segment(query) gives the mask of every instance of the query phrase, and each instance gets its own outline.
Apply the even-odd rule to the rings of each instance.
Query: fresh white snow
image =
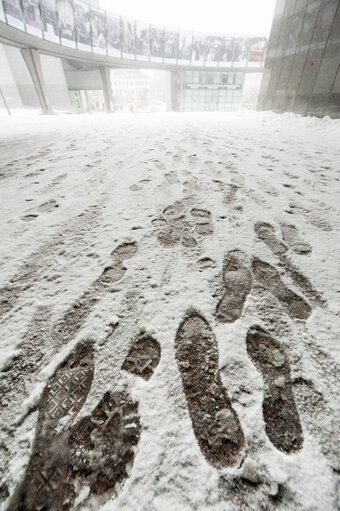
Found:
[[[21,401],[2,410],[0,437],[0,476],[11,493],[21,479],[29,459],[37,417],[35,407],[51,374],[81,338],[96,341],[95,377],[88,397],[78,417],[90,413],[106,390],[127,389],[139,404],[142,432],[131,474],[117,494],[87,498],[86,487],[77,499],[78,509],[173,511],[258,509],[307,510],[335,510],[339,505],[339,443],[339,305],[340,121],[265,112],[239,112],[231,113],[38,116],[33,113],[0,116],[0,204],[1,232],[0,287],[4,289],[27,261],[35,267],[29,286],[22,288],[15,307],[2,318],[0,329],[1,369],[5,370],[20,353],[20,344],[35,316],[53,324],[77,301],[110,262],[110,252],[124,241],[137,241],[138,253],[124,263],[128,271],[99,299],[77,336],[64,346],[56,348],[51,339],[44,339],[41,349],[50,362],[29,376]],[[238,415],[246,440],[241,457],[242,465],[218,471],[205,460],[194,435],[175,356],[174,341],[180,322],[191,307],[206,318],[217,337],[222,381]],[[250,260],[256,256],[280,269],[283,281],[291,289],[302,295],[268,247],[255,236],[254,224],[259,221],[272,223],[280,237],[280,222],[295,224],[301,238],[313,247],[306,256],[289,251],[290,260],[328,303],[323,306],[312,304],[313,312],[306,322],[290,318],[280,304],[271,298],[272,322],[267,307],[268,293],[253,291],[248,297],[242,317],[233,324],[217,323],[214,313],[223,291],[222,264],[227,251],[240,248]],[[263,379],[247,355],[245,340],[248,328],[255,323],[271,330],[289,355],[295,397],[305,440],[300,452],[288,455],[277,450],[266,437],[262,415]],[[197,207],[211,211],[214,234],[199,238],[197,248],[186,248],[179,243],[167,248],[161,245],[151,221],[160,216],[165,207],[183,199],[188,208]],[[160,342],[162,359],[149,382],[120,370],[135,335],[143,329]],[[255,471],[262,484],[235,492],[230,482],[248,471]],[[279,485],[283,494],[280,501],[269,496]],[[204,268],[200,260],[206,256],[214,262]]]

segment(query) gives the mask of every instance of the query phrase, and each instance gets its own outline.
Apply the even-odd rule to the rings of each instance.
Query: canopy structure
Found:
[[[221,34],[207,34],[156,26],[125,18],[90,6],[80,0],[0,0],[0,42],[24,48],[36,49],[44,53],[61,57],[95,62],[99,65],[126,67],[153,68],[172,70],[185,69],[211,70],[222,69],[258,70],[263,67],[267,40],[265,36],[232,36]]]

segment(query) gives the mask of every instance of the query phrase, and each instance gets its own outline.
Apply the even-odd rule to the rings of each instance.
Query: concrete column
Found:
[[[24,59],[32,79],[39,101],[43,114],[48,114],[54,113],[49,103],[46,93],[46,87],[43,75],[39,51],[28,48],[24,48],[26,49],[21,49],[21,53]]]
[[[110,76],[110,68],[105,67],[101,67],[99,68],[102,81],[105,109],[107,113],[111,113],[111,102],[112,94]]]
[[[1,87],[0,89],[0,95],[1,97],[8,114],[11,115],[10,109],[9,108],[5,97],[3,93]]]
[[[179,95],[178,88],[178,84],[179,72],[177,71],[171,71],[171,110],[173,111],[177,111],[179,110],[178,103],[178,93]]]
[[[180,77],[180,86],[179,90],[180,98],[180,102],[179,111],[182,112],[183,110],[183,103],[182,99],[183,87],[183,72],[181,71],[179,71]]]
[[[88,94],[87,90],[84,90],[87,106],[88,113],[92,114],[90,113],[92,113],[91,108],[90,102],[89,101]]]

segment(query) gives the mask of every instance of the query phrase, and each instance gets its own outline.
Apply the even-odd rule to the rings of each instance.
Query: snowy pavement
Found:
[[[161,511],[267,509],[335,510],[339,508],[339,303],[340,121],[267,113],[238,112],[229,114],[81,115],[36,116],[0,116],[1,257],[0,288],[1,345],[0,390],[0,509],[81,509]]]

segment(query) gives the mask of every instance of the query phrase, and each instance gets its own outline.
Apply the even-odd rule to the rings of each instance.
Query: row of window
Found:
[[[230,111],[237,110],[241,97],[241,90],[211,90],[203,89],[193,90],[183,89],[179,92],[178,103],[179,109],[182,111]]]
[[[244,73],[240,72],[223,72],[217,71],[209,72],[205,71],[201,72],[197,71],[183,71],[180,79],[183,84],[188,83],[211,84],[241,84],[242,82]]]
[[[146,93],[148,92],[148,88],[126,88],[113,88],[113,94],[139,94]]]
[[[111,81],[113,85],[126,86],[132,86],[130,85],[137,86],[141,86],[145,87],[148,83],[148,81],[146,80],[123,80],[111,79]]]
[[[181,107],[181,111],[186,112],[204,112],[225,111],[225,112],[232,111],[236,111],[238,108],[238,104],[232,103],[201,103],[198,102],[194,103],[184,103]]]

